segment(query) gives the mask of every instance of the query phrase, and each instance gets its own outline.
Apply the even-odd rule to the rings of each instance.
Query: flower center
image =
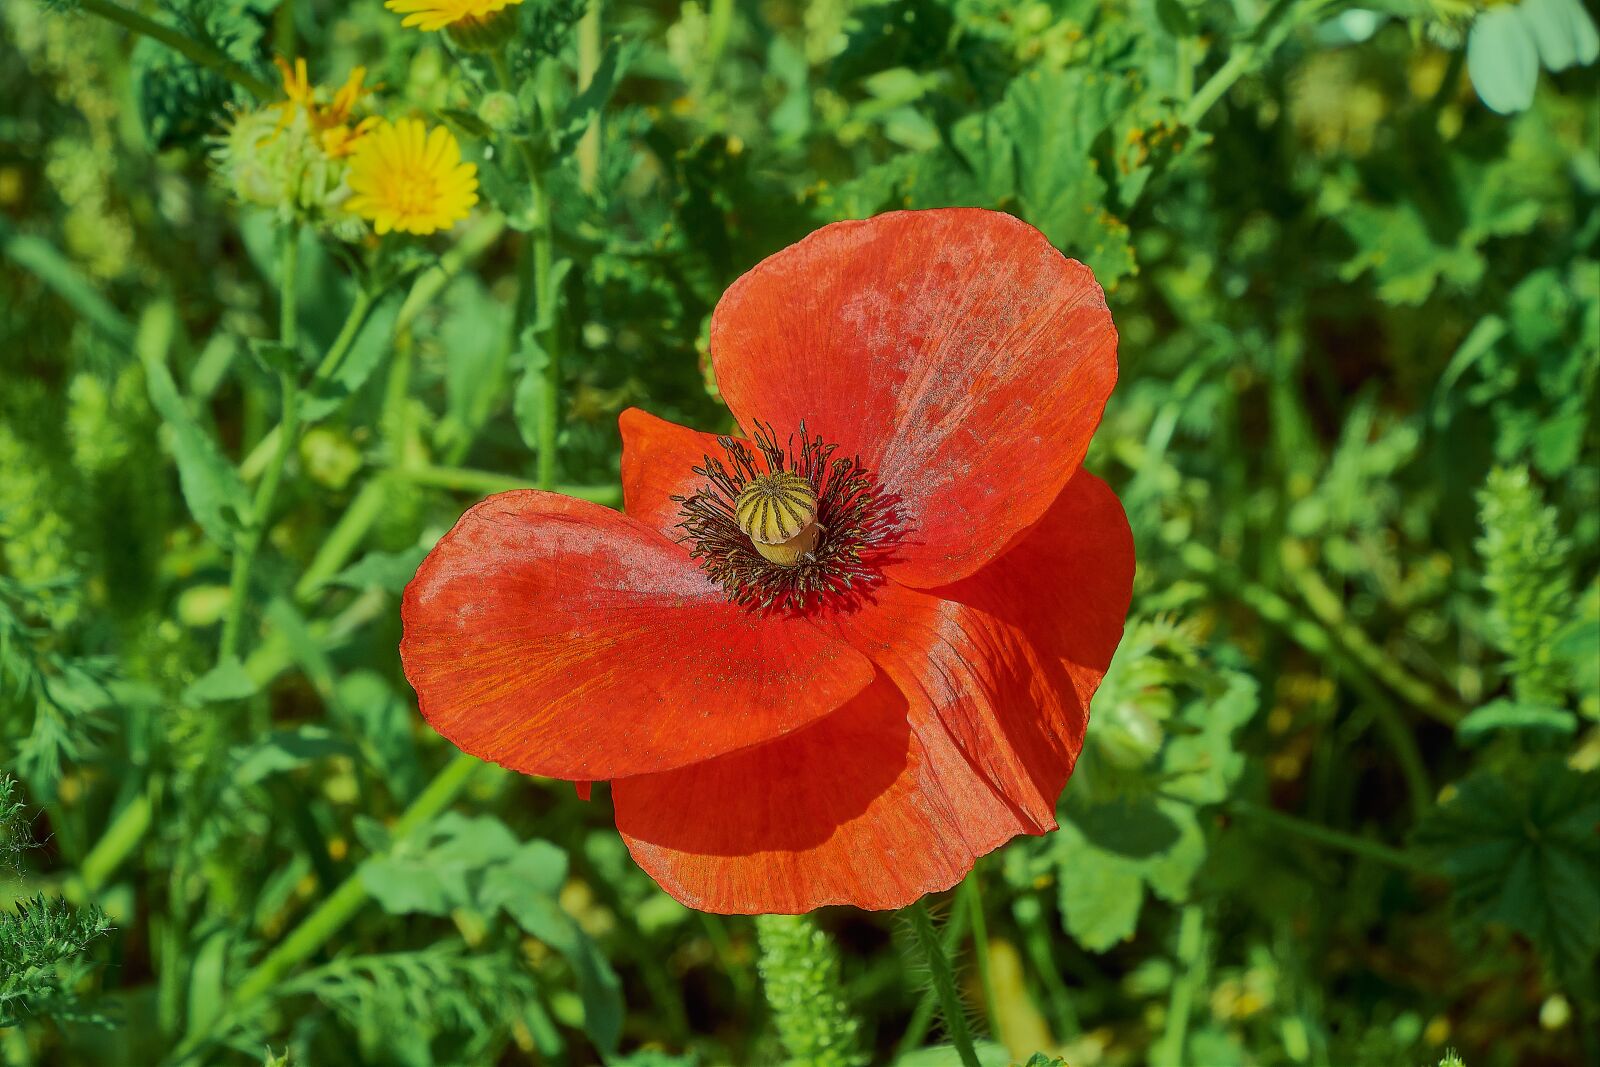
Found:
[[[820,532],[817,522],[817,495],[808,480],[790,472],[780,472],[756,477],[741,491],[735,502],[735,520],[740,530],[749,538],[757,552],[766,559],[781,566],[793,567],[816,546]]]
[[[807,436],[804,424],[783,448],[769,427],[757,425],[754,444],[728,437],[718,438],[724,457],[708,456],[696,471],[707,483],[689,497],[678,497],[685,541],[704,572],[725,589],[733,602],[755,608],[782,607],[801,609],[824,600],[844,598],[877,580],[878,556],[894,532],[895,523],[873,479],[857,459],[834,459],[835,446]]]

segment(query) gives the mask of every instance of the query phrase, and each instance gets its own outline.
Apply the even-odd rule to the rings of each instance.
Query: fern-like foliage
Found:
[[[843,997],[838,953],[824,932],[807,916],[759,916],[757,923],[760,951],[758,966],[771,1009],[774,1027],[793,1067],[862,1067],[868,1062],[859,1044],[859,1024]]]
[[[63,587],[73,584],[71,577],[28,585],[0,576],[0,739],[15,755],[14,766],[39,794],[51,795],[66,763],[79,761],[94,750],[95,734],[102,728],[101,712],[113,702],[109,684],[115,675],[115,664],[110,658],[77,656],[68,651],[65,636],[36,621]]]
[[[91,943],[111,929],[108,919],[98,907],[75,908],[63,900],[39,895],[16,904],[13,911],[0,912],[0,1029],[39,1017],[90,1019],[97,1017],[77,1010],[75,987],[94,965],[81,957]],[[33,841],[17,781],[8,774],[0,773],[0,858],[13,862]]]
[[[1507,668],[1517,700],[1531,704],[1559,704],[1563,690],[1562,667],[1553,641],[1574,601],[1568,571],[1569,543],[1558,533],[1556,509],[1546,506],[1526,467],[1492,471],[1479,497],[1483,535],[1477,544],[1484,563],[1483,585],[1491,596],[1490,631],[1494,643],[1508,657]]]

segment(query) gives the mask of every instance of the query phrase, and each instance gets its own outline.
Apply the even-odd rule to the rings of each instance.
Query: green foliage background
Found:
[[[0,894],[0,1058],[8,1063],[579,1064],[950,1063],[925,977],[891,918],[835,908],[806,923],[731,921],[684,910],[631,866],[605,802],[464,760],[421,724],[399,669],[397,596],[425,549],[480,495],[552,475],[572,492],[615,504],[619,410],[631,403],[707,429],[728,426],[705,361],[706,318],[723,288],[753,263],[825,222],[907,206],[983,205],[1017,213],[1098,272],[1121,332],[1121,381],[1087,462],[1126,502],[1140,552],[1134,611],[1054,835],[1017,841],[985,861],[941,909],[986,1062],[1101,1064],[1423,1064],[1455,1045],[1470,1065],[1573,1063],[1600,1056],[1600,588],[1600,471],[1594,414],[1600,357],[1600,125],[1595,66],[1496,44],[1470,0],[1135,0],[688,3],[525,1],[511,55],[520,118],[554,210],[530,212],[514,158],[476,110],[488,69],[367,0],[163,0],[136,11],[199,49],[186,57],[117,23],[111,0],[61,10],[10,0],[0,10],[0,560]],[[485,202],[372,305],[336,374],[314,372],[363,292],[341,243],[304,233],[290,302],[297,343],[281,345],[282,251],[273,219],[230,204],[208,173],[207,144],[277,53],[306,56],[324,84],[365,63],[379,111],[449,121],[483,169]],[[306,385],[281,483],[262,509],[285,382]],[[1584,11],[1572,0],[1527,0],[1488,12],[1538,29]],[[529,284],[521,265],[548,235],[552,268]]]

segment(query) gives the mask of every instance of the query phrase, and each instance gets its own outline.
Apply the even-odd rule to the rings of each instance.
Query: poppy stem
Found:
[[[964,1004],[961,999],[952,962],[939,936],[924,900],[919,900],[904,909],[922,954],[926,959],[933,988],[939,999],[947,1034],[964,1067],[981,1067],[973,1042]]]

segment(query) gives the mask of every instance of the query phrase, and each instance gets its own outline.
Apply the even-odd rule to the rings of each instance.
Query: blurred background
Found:
[[[952,1064],[927,986],[893,917],[837,908],[818,913],[860,1049],[854,1059],[806,1058],[762,989],[787,963],[751,921],[688,912],[634,868],[611,824],[608,798],[466,761],[422,724],[398,666],[398,595],[427,548],[481,495],[542,480],[617,505],[618,411],[633,404],[706,430],[731,427],[706,359],[707,316],[734,277],[822,223],[908,206],[982,205],[1020,215],[1098,273],[1121,333],[1121,379],[1087,462],[1125,501],[1139,548],[1134,610],[1053,835],[1013,841],[937,904],[987,1063],[1154,1064],[1438,1064],[1455,1048],[1469,1066],[1596,1063],[1600,934],[1600,472],[1594,411],[1600,364],[1600,131],[1593,17],[1577,0],[818,1],[528,0],[510,9],[509,94],[485,96],[489,68],[444,35],[407,29],[376,0],[5,0],[0,14],[0,1038],[6,1064]],[[448,124],[482,172],[473,216],[375,271],[373,242],[303,224],[287,290],[279,234],[303,207],[251,196],[220,156],[230,122],[282,96],[271,56],[306,57],[313,83],[336,87],[360,64],[375,91],[356,110]],[[532,144],[548,217],[529,210],[508,139]]]

